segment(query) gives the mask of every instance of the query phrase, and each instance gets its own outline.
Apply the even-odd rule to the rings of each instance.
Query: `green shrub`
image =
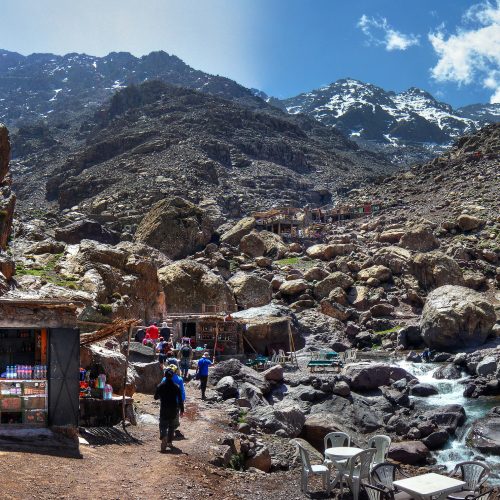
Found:
[[[228,467],[231,469],[238,471],[243,471],[245,462],[243,453],[237,453],[233,455],[232,455],[231,459],[230,459]]]
[[[112,313],[112,305],[108,304],[99,304],[98,308],[99,310],[103,315],[110,314]]]

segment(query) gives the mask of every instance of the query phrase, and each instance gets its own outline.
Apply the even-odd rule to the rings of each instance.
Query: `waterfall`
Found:
[[[463,382],[469,378],[467,374],[463,373],[461,379],[449,380],[432,378],[435,371],[443,364],[415,363],[403,360],[399,360],[394,363],[413,375],[422,383],[428,383],[438,388],[439,394],[428,397],[411,397],[418,408],[434,408],[452,404],[459,404],[464,407],[467,418],[464,426],[457,428],[456,435],[451,437],[444,449],[432,453],[438,464],[444,466],[450,471],[458,462],[480,458],[492,468],[492,475],[489,480],[490,484],[500,484],[500,457],[491,455],[483,455],[477,450],[467,447],[466,438],[472,423],[486,414],[492,407],[500,405],[500,400],[496,398],[484,398],[472,399],[463,397],[464,386]]]

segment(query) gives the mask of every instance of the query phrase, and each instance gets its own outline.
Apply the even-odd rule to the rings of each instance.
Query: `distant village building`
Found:
[[[265,211],[251,213],[255,220],[257,229],[269,231],[279,235],[286,239],[305,238],[316,239],[320,239],[328,225],[341,223],[343,221],[371,215],[378,213],[382,207],[379,202],[368,202],[358,205],[339,205],[333,206],[329,205],[317,208],[311,208],[307,206],[302,209],[293,207],[285,207],[275,208]]]

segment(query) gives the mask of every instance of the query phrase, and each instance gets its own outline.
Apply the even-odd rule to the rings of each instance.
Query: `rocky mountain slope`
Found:
[[[434,154],[441,151],[459,136],[475,131],[485,124],[500,121],[500,104],[474,105],[454,110],[450,105],[438,101],[429,93],[414,87],[402,93],[394,93],[373,85],[352,79],[342,79],[322,88],[283,100],[272,99],[268,101],[292,114],[304,113],[330,126],[334,126],[365,146],[391,153],[397,158],[409,160],[429,158]]]
[[[149,82],[137,87],[122,89],[107,104],[84,123],[75,122],[65,138],[52,142],[39,133],[34,146],[21,131],[13,138],[25,154],[13,163],[18,195],[23,201],[22,210],[50,208],[45,199],[57,201],[58,209],[69,209],[78,205],[77,211],[109,225],[112,230],[131,235],[145,214],[160,200],[179,196],[197,204],[211,205],[217,214],[216,223],[276,204],[290,204],[300,206],[308,203],[323,204],[329,202],[339,186],[351,186],[363,179],[376,177],[396,169],[381,157],[364,151],[337,131],[306,117],[292,117],[274,109],[259,110],[214,96],[157,82]]]
[[[125,52],[111,53],[104,57],[73,53],[62,56],[51,54],[33,54],[26,56],[17,53],[0,50],[0,121],[5,123],[11,128],[47,120],[51,123],[59,123],[69,120],[75,114],[79,115],[85,109],[94,109],[108,99],[119,89],[132,84],[139,84],[149,80],[161,80],[172,84],[195,89],[230,99],[234,99],[258,107],[263,105],[262,100],[257,98],[246,88],[227,78],[211,75],[191,68],[177,57],[161,51],[151,53],[139,58]]]

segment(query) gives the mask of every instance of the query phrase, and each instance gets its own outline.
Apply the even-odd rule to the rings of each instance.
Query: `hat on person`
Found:
[[[177,371],[178,367],[176,365],[172,364],[170,365],[169,365],[167,369],[172,371],[174,373]]]
[[[208,358],[209,357],[209,353],[208,352],[204,352],[203,356],[204,358]]]

